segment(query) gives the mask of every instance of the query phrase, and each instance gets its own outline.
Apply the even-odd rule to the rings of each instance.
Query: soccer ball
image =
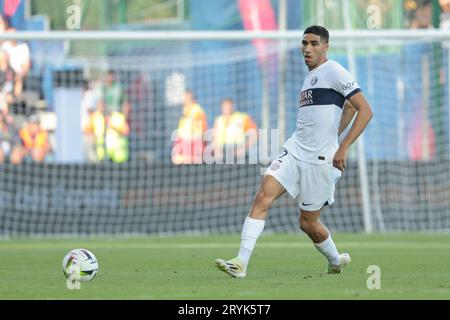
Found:
[[[68,278],[76,272],[79,273],[79,281],[83,282],[87,282],[92,280],[96,275],[98,271],[99,267],[97,260],[94,254],[88,250],[80,248],[81,249],[74,249],[67,253],[63,259],[62,266],[63,272],[66,278]]]

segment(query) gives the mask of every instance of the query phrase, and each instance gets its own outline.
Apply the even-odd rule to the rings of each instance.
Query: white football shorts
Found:
[[[341,171],[330,164],[332,163],[320,164],[313,164],[302,161],[294,157],[287,149],[283,149],[277,159],[273,160],[270,167],[266,170],[265,175],[271,175],[279,182],[294,199],[298,197],[299,207],[306,211],[315,211],[320,209],[327,204],[331,205],[334,201],[335,185],[341,176]]]

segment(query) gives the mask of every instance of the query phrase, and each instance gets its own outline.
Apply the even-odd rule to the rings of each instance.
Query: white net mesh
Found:
[[[31,51],[32,68],[24,79],[23,93],[7,104],[12,123],[2,126],[2,148],[4,156],[0,178],[0,234],[4,236],[25,235],[150,234],[239,232],[261,180],[262,167],[279,153],[279,136],[289,137],[294,132],[299,91],[307,71],[299,53],[300,34],[298,40],[174,41],[141,40],[137,41],[51,41],[39,40],[27,41]],[[335,203],[324,211],[324,221],[332,230],[358,232],[364,230],[369,222],[375,231],[412,230],[450,230],[449,140],[448,63],[449,51],[443,39],[430,40],[390,38],[331,38],[329,57],[349,68],[349,42],[354,53],[356,77],[374,112],[374,117],[364,135],[364,157],[357,157],[356,143],[351,147],[347,169],[337,186]],[[247,113],[260,129],[277,129],[281,124],[286,130],[266,140],[261,135],[249,152],[244,164],[205,164],[188,164],[176,165],[172,163],[173,132],[179,125],[183,109],[184,92],[191,89],[205,113],[207,128],[213,128],[215,119],[221,114],[221,100],[230,97],[238,110]],[[20,156],[14,154],[15,146],[25,144],[22,128],[34,120],[34,115],[40,119],[40,125],[48,130],[49,151],[42,163],[32,151]],[[291,232],[297,229],[299,213],[295,201],[284,195],[270,210],[267,231]],[[86,120],[101,106],[102,101],[110,121],[97,137],[93,128],[86,130]],[[366,163],[370,211],[369,221],[364,221],[361,178],[358,168],[362,161]],[[129,131],[124,130],[119,116],[114,140],[107,134],[113,110],[121,112],[127,119]],[[111,87],[107,83],[108,70],[118,80]],[[285,118],[280,120],[281,109],[285,107]]]

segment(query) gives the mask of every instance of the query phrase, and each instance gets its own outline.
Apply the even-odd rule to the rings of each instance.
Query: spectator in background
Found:
[[[101,87],[99,97],[95,98],[96,102],[96,111],[91,113],[88,123],[83,130],[86,135],[90,136],[95,146],[96,161],[110,160],[116,163],[122,163],[128,161],[129,157],[129,142],[128,138],[129,132],[128,116],[130,112],[130,107],[126,93],[122,85],[117,79],[115,71],[109,69]]]
[[[215,158],[217,163],[223,163],[223,159],[230,160],[239,160],[245,160],[248,151],[255,142],[257,136],[256,131],[257,127],[255,122],[253,120],[247,113],[236,111],[234,109],[234,101],[230,98],[222,99],[221,106],[222,114],[215,119],[213,137]]]
[[[134,155],[138,158],[152,156],[155,148],[155,144],[154,142],[162,128],[161,119],[156,116],[156,112],[153,89],[152,80],[148,71],[142,71],[135,76],[127,89],[127,93],[132,109],[127,118],[131,129],[129,139],[130,137],[130,149],[137,153]]]
[[[107,125],[105,141],[106,151],[108,157],[112,162],[117,163],[123,163],[129,160],[129,141],[128,137],[129,133],[129,127],[125,116],[122,112],[114,111],[107,120]]]
[[[7,32],[7,31],[9,27],[9,21],[7,17],[3,15],[0,14],[0,33],[2,33]]]
[[[410,29],[424,29],[433,28],[432,20],[433,14],[433,8],[431,0],[417,0],[413,2],[416,4],[411,6],[416,8],[412,12],[412,18],[410,24]]]
[[[84,134],[91,137],[90,139],[93,141],[95,156],[95,161],[101,161],[105,159],[106,155],[105,139],[106,125],[106,118],[104,112],[105,107],[102,99],[97,102],[95,111],[89,114],[88,120],[83,129]]]
[[[409,159],[416,161],[422,160],[426,160],[426,161],[434,159],[436,154],[436,137],[434,131],[430,122],[428,119],[424,119],[420,111],[419,115],[414,118],[411,124],[410,123],[411,128],[408,132],[407,147]]]
[[[9,62],[11,67],[20,79],[24,79],[27,75],[31,67],[31,63],[30,50],[28,44],[24,42],[20,43],[13,39],[14,40],[8,40],[3,42],[0,49],[7,52],[9,56]],[[17,31],[13,28],[10,28],[6,31],[11,32]]]
[[[39,119],[36,115],[31,115],[29,120],[21,130],[20,128],[19,135],[22,141],[22,146],[21,155],[20,155],[22,159],[28,159],[28,158],[37,163],[43,163],[51,151],[49,139],[48,132],[41,127]],[[18,161],[22,163],[22,160]]]
[[[446,29],[450,28],[450,0],[439,0],[439,3],[441,8],[440,21],[440,25],[439,25],[441,29]]]
[[[429,117],[425,117],[425,104],[433,105],[436,102],[432,99],[424,103],[425,95],[423,85],[420,80],[416,85],[412,84],[414,88],[406,99],[411,102],[406,121],[407,151],[410,160],[430,160],[434,158],[436,153],[436,137],[433,128],[433,124]],[[424,58],[429,58],[440,44],[438,43],[420,43],[414,42],[405,45],[404,51],[405,59],[409,62],[409,67],[405,74],[407,79],[413,75],[423,79],[424,74],[422,74]],[[426,29],[433,28],[433,4],[431,0],[410,0],[405,2],[405,8],[409,8],[411,17],[410,28],[415,29]],[[440,78],[439,73],[444,74],[442,68],[441,71],[435,62],[428,59],[430,72],[433,74],[432,78],[431,87],[438,83],[433,81]]]
[[[10,25],[8,17],[1,14],[0,15],[0,34],[2,34],[8,31]],[[9,40],[0,40],[0,48],[2,44],[8,41]]]
[[[92,116],[96,109],[97,104],[99,99],[99,94],[95,87],[94,83],[89,83],[89,80],[83,80],[83,94],[80,108],[81,116],[81,128],[83,132],[83,145],[84,153],[86,158],[89,162],[93,162],[96,160],[96,156],[94,138],[93,134],[88,130],[90,120]]]
[[[105,113],[108,115],[115,111],[123,113],[127,120],[130,112],[130,107],[126,93],[121,83],[117,80],[117,76],[115,71],[109,70],[106,76],[102,92],[105,106]]]
[[[404,26],[405,28],[409,28],[411,27],[411,23],[414,17],[415,11],[417,9],[418,3],[417,5],[417,0],[404,0],[403,4],[404,10]]]
[[[179,121],[178,127],[175,135],[175,139],[172,151],[172,160],[174,164],[197,164],[202,163],[204,146],[203,135],[207,128],[206,114],[200,105],[196,100],[194,94],[191,90],[186,90],[184,97],[183,113]]]
[[[8,54],[4,51],[0,51],[0,107],[2,108],[6,107],[7,109],[13,103],[16,96],[20,96],[22,88],[22,82],[21,78],[16,76],[13,70],[9,64],[9,58]]]
[[[92,135],[92,139],[94,143],[95,147],[96,161],[103,161],[108,159],[115,163],[122,163],[128,161],[129,157],[129,148],[128,143],[129,127],[125,117],[122,112],[114,111],[109,115],[105,115],[105,105],[103,100],[99,100],[97,104],[97,110],[90,114],[89,122],[84,129],[85,134]]]
[[[5,163],[9,156],[11,162],[17,159],[18,153],[20,151],[21,141],[18,134],[17,130],[14,124],[14,118],[9,114],[7,106],[0,108],[0,163]]]

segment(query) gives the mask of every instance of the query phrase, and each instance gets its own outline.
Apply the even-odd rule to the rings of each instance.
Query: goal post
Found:
[[[370,193],[367,174],[367,165],[365,155],[364,134],[363,132],[356,142],[358,165],[361,190],[362,206],[362,211],[364,231],[367,233],[373,233],[372,214],[369,192]],[[356,65],[356,61],[353,48],[353,43],[349,40],[347,40],[347,51],[349,68],[349,72],[357,78],[358,74]],[[344,18],[345,32],[351,32],[352,30],[350,22],[349,5],[348,0],[344,0],[342,11]]]
[[[308,71],[300,55],[302,31],[242,32],[238,31],[52,32],[20,32],[0,34],[0,41],[15,40],[27,42],[31,49],[32,68],[27,78],[21,103],[10,107],[18,130],[27,123],[31,114],[37,114],[50,133],[52,152],[42,164],[26,158],[20,166],[11,162],[12,141],[1,142],[6,157],[0,168],[0,236],[35,235],[51,236],[68,235],[193,234],[239,232],[261,180],[261,174],[281,149],[280,137],[289,137],[294,131],[300,89]],[[349,150],[348,167],[336,187],[335,204],[324,209],[323,220],[335,232],[450,231],[450,203],[449,56],[450,30],[427,30],[330,30],[329,57],[344,65],[356,78],[374,111],[374,117],[361,138]],[[183,111],[183,95],[188,89],[192,90],[205,112],[207,128],[211,130],[221,111],[221,100],[231,98],[235,103],[235,108],[249,115],[258,127],[258,138],[244,163],[205,161],[206,152],[198,164],[174,165],[172,157],[173,137]],[[108,156],[98,159],[97,149],[86,155],[81,107],[85,94],[83,84],[88,82],[94,101],[101,100],[108,70],[114,71],[129,108],[128,160],[118,163]],[[297,232],[298,212],[296,201],[285,195],[271,207],[267,225],[268,232]],[[91,101],[91,112],[99,105]]]

